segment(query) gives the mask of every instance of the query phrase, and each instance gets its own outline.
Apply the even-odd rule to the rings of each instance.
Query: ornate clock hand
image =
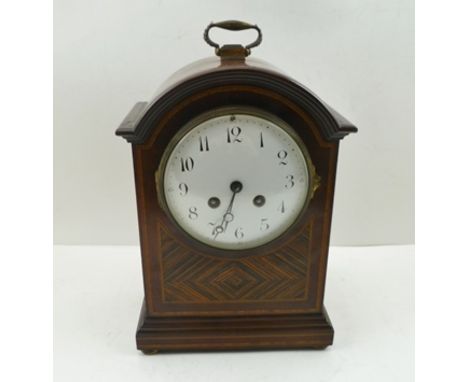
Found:
[[[233,181],[230,186],[231,190],[233,193],[228,207],[223,215],[223,218],[220,224],[214,227],[212,234],[213,234],[215,239],[219,233],[224,233],[226,230],[229,223],[234,219],[234,215],[231,213],[236,194],[242,190],[243,186],[241,182],[237,181]]]

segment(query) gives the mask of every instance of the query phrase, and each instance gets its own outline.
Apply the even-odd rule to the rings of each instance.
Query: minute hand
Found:
[[[232,209],[235,197],[237,193],[235,192],[233,192],[233,194],[231,198],[231,200],[227,209],[223,216],[223,222],[222,220],[221,226],[223,226],[223,232],[225,232],[229,223],[234,219],[234,216],[231,211],[232,211]]]
[[[215,233],[215,239],[219,233],[221,233],[225,232],[229,223],[233,220],[234,216],[231,211],[232,211],[233,203],[234,203],[235,195],[241,191],[243,187],[242,185],[239,181],[235,181],[231,183],[230,187],[233,193],[229,204],[228,207],[223,215],[223,218],[220,224],[214,228],[213,233],[214,235]]]

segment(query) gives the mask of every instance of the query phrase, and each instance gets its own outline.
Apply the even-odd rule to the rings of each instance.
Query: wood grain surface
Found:
[[[170,84],[151,103],[139,103],[129,114],[116,133],[132,142],[145,296],[137,332],[137,347],[145,352],[164,350],[195,350],[281,348],[324,348],[333,342],[333,330],[323,304],[339,139],[357,129],[313,94],[293,80],[265,65],[250,65],[242,60],[213,65],[213,59]],[[321,185],[294,224],[280,237],[260,247],[235,252],[211,247],[194,239],[180,229],[165,208],[164,195],[159,195],[156,180],[164,152],[173,136],[192,119],[208,111],[227,106],[256,108],[275,115],[293,128],[302,141],[321,179]]]

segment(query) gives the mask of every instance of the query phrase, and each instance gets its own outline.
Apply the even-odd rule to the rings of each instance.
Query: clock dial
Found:
[[[262,116],[243,112],[235,112],[210,118],[184,129],[185,134],[177,139],[163,161],[163,189],[165,202],[170,213],[179,226],[192,237],[212,247],[235,250],[253,248],[274,240],[289,228],[296,220],[308,201],[309,189],[309,172],[306,158],[298,143],[298,139],[287,125]]]

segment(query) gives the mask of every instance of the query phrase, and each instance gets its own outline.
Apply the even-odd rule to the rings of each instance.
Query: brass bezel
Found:
[[[242,252],[260,248],[282,238],[286,234],[296,225],[305,212],[316,191],[320,186],[321,178],[318,174],[305,145],[302,140],[293,128],[283,120],[270,113],[258,108],[246,106],[230,106],[217,108],[203,113],[188,122],[174,134],[163,153],[158,169],[155,172],[155,182],[159,204],[163,211],[169,218],[183,233],[199,243],[215,250],[230,252]],[[234,249],[215,247],[204,242],[193,236],[183,229],[173,216],[167,204],[164,192],[164,177],[168,159],[180,140],[192,130],[200,124],[210,119],[231,114],[249,115],[262,118],[275,124],[282,129],[293,139],[300,149],[305,160],[308,174],[308,191],[304,205],[294,221],[289,226],[286,230],[268,242],[253,247],[241,249]]]

